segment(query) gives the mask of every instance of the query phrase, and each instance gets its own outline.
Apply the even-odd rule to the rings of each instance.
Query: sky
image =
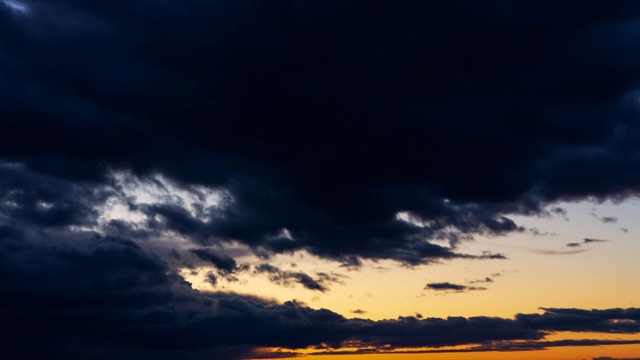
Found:
[[[640,360],[640,240],[640,3],[633,1],[446,1],[191,0],[173,1],[0,0],[0,356],[4,359],[205,359],[238,360],[288,358],[362,360],[445,359]]]

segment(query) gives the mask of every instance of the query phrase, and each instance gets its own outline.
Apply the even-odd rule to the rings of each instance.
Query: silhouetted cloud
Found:
[[[321,345],[337,348],[347,341],[352,346],[364,348],[432,347],[483,344],[490,342],[516,340],[542,340],[546,334],[556,331],[583,332],[640,333],[640,308],[592,310],[568,309],[545,309],[543,314],[519,314],[513,319],[478,317],[423,318],[401,317],[395,320],[380,320],[349,319],[325,309],[315,310],[295,302],[280,304],[260,298],[230,293],[207,293],[194,290],[159,257],[127,239],[105,236],[92,232],[72,233],[57,228],[41,231],[4,226],[0,230],[0,329],[3,335],[0,351],[4,358],[31,357],[86,358],[87,354],[96,352],[105,358],[161,357],[167,359],[212,356],[219,353],[221,358],[240,358],[256,347],[277,347],[292,349]],[[279,273],[275,269],[264,266],[265,271]],[[105,341],[110,345],[104,350]]]
[[[608,242],[609,240],[596,239],[586,238],[582,241],[585,243],[595,243]]]
[[[603,223],[608,224],[615,224],[618,222],[618,218],[616,217],[605,216],[603,217],[596,214],[592,212],[592,213],[589,214],[591,215]]]
[[[218,279],[216,275],[210,272],[206,274],[206,278],[207,282],[211,284],[212,286],[216,287],[218,282]]]
[[[515,340],[540,340],[549,330],[635,332],[637,320],[609,321],[603,313],[567,314],[557,310],[515,318],[404,318],[377,322],[343,317],[328,310],[315,310],[294,302],[278,304],[251,296],[197,292],[179,274],[180,269],[216,268],[204,274],[210,284],[237,280],[237,274],[251,272],[230,249],[235,247],[264,259],[301,250],[355,269],[365,260],[391,260],[410,266],[459,259],[505,259],[503,253],[461,253],[459,244],[478,235],[499,236],[527,231],[513,215],[568,216],[557,201],[623,199],[640,191],[640,116],[637,104],[640,75],[638,29],[630,25],[640,18],[640,3],[623,1],[495,3],[410,1],[390,6],[382,2],[350,0],[336,2],[172,1],[133,0],[120,2],[17,0],[0,2],[0,326],[2,358],[123,359],[240,358],[262,345],[296,348],[324,343],[335,347],[347,341],[373,346],[441,346]],[[295,283],[320,292],[341,279],[335,274],[286,271],[263,263],[255,270],[283,284]],[[450,291],[473,290],[465,285],[433,283]],[[566,255],[582,250],[541,252]]]
[[[469,282],[470,284],[487,283],[492,283],[495,281],[490,277],[486,277],[483,279],[473,280]]]
[[[274,283],[281,285],[288,286],[293,283],[297,283],[310,290],[314,290],[324,292],[330,289],[326,285],[333,283],[341,283],[343,276],[336,274],[329,274],[320,272],[316,273],[317,278],[313,278],[307,274],[302,272],[287,271],[268,264],[261,264],[255,267],[254,272],[257,274],[268,274],[269,280]]]
[[[640,14],[640,6],[631,2],[581,2],[579,14],[571,4],[538,4],[495,6],[472,2],[440,3],[409,2],[392,8],[377,2],[346,1],[331,5],[218,1],[155,2],[135,0],[122,4],[97,5],[74,1],[21,0],[24,11],[0,3],[2,94],[0,103],[5,121],[0,138],[0,160],[23,166],[26,172],[69,182],[65,191],[76,191],[76,202],[64,203],[56,197],[40,202],[46,188],[32,194],[12,194],[20,202],[11,215],[46,226],[74,225],[87,219],[100,203],[100,198],[79,194],[111,183],[111,173],[126,170],[143,179],[160,174],[186,190],[195,186],[221,189],[228,195],[216,212],[188,212],[170,202],[137,207],[154,231],[173,231],[202,247],[235,240],[249,246],[260,256],[301,250],[353,265],[361,258],[388,259],[414,264],[474,256],[456,252],[456,244],[477,234],[502,235],[525,230],[509,216],[543,214],[546,206],[561,200],[622,198],[639,190],[637,92],[640,69],[633,54],[640,51],[632,29],[625,26]],[[433,239],[447,239],[452,246],[445,248],[429,242]],[[567,211],[556,206],[548,212],[565,217]],[[398,219],[399,213],[408,213],[413,221]]]
[[[293,351],[284,351],[280,349],[274,351],[273,350],[267,351],[256,351],[250,354],[250,359],[273,359],[292,358],[297,357],[303,354]]]
[[[583,244],[600,243],[604,242],[608,242],[609,240],[594,239],[588,238],[586,238],[580,243],[575,242],[571,243],[567,243],[566,246],[569,247],[573,247],[573,248],[582,246]]]
[[[190,251],[198,257],[203,260],[207,261],[213,265],[219,270],[224,273],[228,273],[233,272],[236,267],[236,263],[234,259],[230,257],[221,255],[209,250],[205,249],[191,249]]]
[[[633,308],[629,309],[584,310],[580,309],[566,309],[544,308],[545,314],[517,314],[516,319],[530,328],[546,329],[550,331],[602,332],[617,333],[635,333],[640,332],[640,309]]]
[[[436,349],[404,350],[395,349],[388,347],[359,349],[355,350],[327,350],[309,354],[312,355],[346,355],[369,354],[425,354],[448,353],[463,353],[494,352],[527,351],[544,350],[554,347],[561,347],[619,345],[639,344],[640,340],[557,340],[555,341],[504,341],[494,342],[484,345],[462,348]],[[608,357],[601,358],[593,358],[594,360],[599,359],[612,359]],[[636,359],[613,359],[611,360],[637,360]],[[267,353],[261,358],[269,358]],[[303,355],[300,353],[293,353],[298,355]],[[277,352],[274,358],[278,357]],[[289,355],[293,358],[293,354]]]
[[[427,289],[437,291],[446,291],[461,292],[465,291],[484,290],[488,289],[484,287],[468,286],[462,285],[445,282],[440,283],[428,283],[424,288]]]
[[[439,291],[448,290],[461,291],[466,289],[467,287],[463,285],[454,284],[446,282],[441,282],[443,283],[430,283],[425,286],[425,289],[429,289]]]
[[[552,208],[551,207],[550,212],[553,214],[561,216],[566,219],[568,219],[567,210],[561,207],[558,207],[556,206]]]
[[[539,229],[534,227],[535,228],[529,228],[528,230],[532,235],[537,236],[557,236],[558,234],[554,232],[551,232],[543,231]]]

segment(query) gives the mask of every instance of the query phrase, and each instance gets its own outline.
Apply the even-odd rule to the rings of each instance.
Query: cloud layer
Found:
[[[52,232],[43,237],[35,232],[26,232],[3,226],[0,230],[0,280],[2,352],[7,359],[22,356],[51,356],[78,359],[107,347],[104,357],[132,358],[162,354],[166,359],[215,354],[235,358],[256,347],[279,347],[295,349],[316,346],[335,348],[345,345],[377,349],[471,345],[518,340],[533,341],[532,348],[549,333],[560,331],[577,332],[640,333],[640,309],[607,309],[603,310],[547,309],[541,314],[519,314],[513,319],[489,317],[470,317],[430,318],[402,317],[395,320],[381,320],[349,319],[325,309],[315,310],[295,302],[279,304],[258,298],[227,293],[203,293],[195,290],[156,256],[145,251],[130,240],[89,233],[78,234],[72,239],[65,233]]]
[[[71,0],[52,2],[25,0],[0,4],[0,60],[3,124],[0,140],[0,158],[40,173],[86,184],[108,183],[110,170],[127,170],[141,176],[161,174],[183,185],[226,189],[229,201],[219,212],[198,218],[169,204],[145,207],[139,211],[162,220],[157,225],[204,243],[238,240],[265,254],[305,249],[315,254],[354,265],[359,258],[392,259],[411,264],[470,256],[430,243],[429,239],[446,239],[454,244],[475,234],[504,234],[522,230],[507,215],[540,213],[544,205],[557,200],[622,197],[637,193],[640,176],[637,86],[640,68],[634,56],[640,51],[636,41],[638,5],[631,2],[581,2],[579,9],[567,4],[530,4],[495,1],[490,4],[411,2],[392,7],[376,2],[348,1],[330,5],[313,2],[264,3],[256,1],[192,1],[165,3],[137,0],[121,4],[97,5]],[[21,203],[21,209],[33,222],[68,223],[88,211],[70,203],[37,216],[38,210]],[[408,213],[414,221],[397,220],[398,213]]]
[[[235,281],[238,272],[268,277],[274,282],[323,292],[340,279],[338,275],[283,270],[267,263],[272,255],[302,251],[355,268],[364,260],[393,260],[408,266],[457,259],[505,259],[501,253],[460,253],[457,245],[478,235],[505,235],[526,230],[511,215],[567,215],[554,202],[587,199],[621,199],[638,194],[640,179],[639,61],[640,5],[635,2],[583,1],[579,4],[535,2],[407,2],[391,5],[375,1],[178,1],[131,0],[124,2],[13,0],[0,3],[0,356],[15,357],[82,359],[89,354],[106,359],[241,358],[257,347],[356,346],[360,349],[386,347],[436,347],[522,340],[538,346],[546,334],[557,331],[640,332],[638,309],[545,309],[544,314],[521,314],[512,319],[486,317],[437,319],[408,317],[391,320],[348,319],[329,310],[235,294],[197,292],[177,273],[180,268],[209,267],[208,282]],[[265,262],[252,269],[236,260],[250,252]],[[430,289],[471,290],[466,285],[431,283]],[[601,221],[615,224],[615,217],[602,217]],[[587,238],[579,245],[601,241]]]

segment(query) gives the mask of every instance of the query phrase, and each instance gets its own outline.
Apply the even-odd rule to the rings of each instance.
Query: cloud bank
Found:
[[[392,260],[409,266],[458,259],[505,259],[501,253],[460,253],[457,245],[478,235],[497,236],[526,231],[511,215],[567,215],[554,204],[558,201],[620,199],[638,195],[640,180],[639,62],[640,6],[635,2],[583,1],[579,4],[530,2],[406,2],[392,6],[377,1],[202,1],[161,2],[146,0],[115,2],[19,0],[0,2],[0,346],[2,357],[83,359],[89,354],[105,358],[241,358],[257,347],[300,348],[322,344],[335,348],[347,342],[364,347],[437,347],[512,340],[539,341],[550,331],[638,332],[637,309],[584,310],[547,308],[543,314],[522,314],[513,319],[483,317],[436,319],[404,318],[380,321],[347,319],[326,309],[312,309],[294,302],[276,304],[256,297],[194,291],[177,270],[207,264],[209,282],[234,281],[234,274],[250,270],[236,259],[248,251],[266,261],[258,272],[281,284],[295,283],[320,292],[338,279],[332,274],[309,274],[279,269],[267,263],[276,254],[304,251],[355,268],[364,260]],[[462,284],[430,284],[451,289]]]
[[[157,219],[156,230],[174,231],[200,244],[239,240],[264,255],[301,250],[353,265],[360,259],[393,259],[410,265],[473,256],[455,252],[455,244],[476,234],[499,235],[524,230],[507,216],[540,213],[546,205],[561,200],[620,198],[637,193],[640,176],[637,86],[640,70],[635,60],[638,5],[631,2],[581,2],[579,12],[574,5],[494,2],[490,4],[410,2],[392,7],[376,2],[348,1],[330,5],[313,2],[264,3],[256,1],[191,1],[165,3],[137,0],[121,4],[95,5],[71,0],[52,2],[28,0],[0,4],[3,131],[0,135],[0,159],[24,165],[30,172],[70,181],[75,191],[109,183],[112,170],[129,171],[144,178],[161,174],[183,188],[199,186],[224,190],[227,195],[218,211],[196,216],[169,203],[138,208],[146,216]],[[40,210],[28,203],[18,204],[26,220],[52,225],[82,221],[101,199],[89,198],[82,203],[53,204],[54,210]],[[451,247],[436,246],[429,239],[449,239]],[[411,222],[398,219],[399,213],[410,214]]]

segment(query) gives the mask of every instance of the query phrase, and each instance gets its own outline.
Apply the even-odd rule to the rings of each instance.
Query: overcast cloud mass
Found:
[[[0,4],[0,339],[2,357],[138,359],[241,358],[257,347],[300,348],[319,345],[338,348],[346,342],[372,348],[504,344],[517,339],[535,342],[556,331],[640,332],[640,311],[634,308],[601,310],[545,309],[543,314],[519,314],[513,319],[484,317],[435,319],[400,318],[396,320],[347,319],[334,312],[294,302],[279,304],[256,297],[195,291],[177,272],[182,267],[212,266],[209,281],[236,281],[238,273],[262,276],[275,283],[323,292],[342,279],[339,275],[282,270],[267,263],[273,255],[303,251],[354,269],[364,260],[392,260],[407,266],[457,259],[498,260],[506,256],[496,252],[464,253],[457,246],[479,235],[507,235],[527,230],[512,215],[563,216],[562,210],[544,210],[558,201],[625,199],[640,191],[640,5],[636,2],[405,1],[170,1],[2,0]],[[482,290],[486,288],[445,282],[426,285],[433,290]],[[252,267],[235,259],[253,253],[266,263]],[[601,222],[616,224],[618,218],[602,216]],[[587,239],[572,248],[604,240]]]

